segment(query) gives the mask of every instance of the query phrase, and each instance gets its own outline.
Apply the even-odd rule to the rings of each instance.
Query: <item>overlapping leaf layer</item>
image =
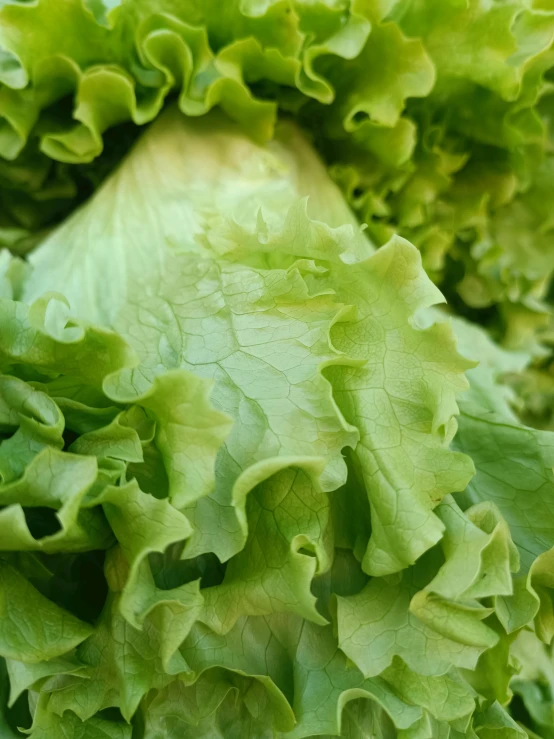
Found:
[[[514,739],[553,735],[554,535],[554,387],[548,365],[552,252],[550,106],[554,7],[544,2],[420,0],[115,1],[4,3],[0,9],[0,191],[3,242],[21,256],[0,253],[0,732],[7,737],[102,739],[247,738]],[[447,319],[439,284],[463,318]],[[297,118],[326,159],[324,165],[292,117]],[[157,118],[127,152],[139,126]],[[53,226],[93,189],[92,198]]]

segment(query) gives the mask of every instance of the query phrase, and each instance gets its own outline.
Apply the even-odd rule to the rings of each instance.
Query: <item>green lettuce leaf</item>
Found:
[[[445,494],[463,489],[473,473],[472,460],[447,449],[456,429],[456,393],[466,388],[463,373],[470,365],[457,355],[450,329],[418,331],[412,324],[412,317],[420,309],[443,299],[423,272],[418,253],[406,242],[394,240],[360,265],[338,266],[330,271],[330,284],[336,287],[339,298],[356,306],[355,318],[336,324],[332,336],[333,344],[352,358],[365,361],[362,368],[332,369],[328,373],[346,418],[360,429],[360,442],[356,450],[357,463],[368,493],[372,510],[372,536],[365,556],[364,565],[368,574],[385,575],[407,567],[441,538],[443,527],[432,511]]]
[[[125,719],[129,721],[135,712],[142,697],[153,688],[162,688],[175,674],[188,671],[186,663],[176,650],[195,620],[201,600],[196,583],[181,588],[179,593],[166,591],[164,604],[160,598],[160,606],[144,618],[140,630],[133,627],[124,618],[120,595],[114,593],[109,596],[93,635],[79,646],[77,654],[82,669],[65,672],[62,691],[54,681],[43,687],[43,694],[52,691],[48,704],[48,709],[61,715],[69,708],[84,722],[106,707],[119,707]],[[121,565],[114,554],[108,566],[112,568],[110,579],[114,579],[116,571],[121,579]]]
[[[311,478],[303,469],[289,468],[278,473],[252,491],[247,498],[246,513],[249,527],[248,538],[243,549],[229,561],[222,584],[206,589],[204,611],[200,618],[214,630],[227,632],[242,615],[266,615],[280,611],[297,614],[316,623],[324,624],[325,620],[316,610],[316,600],[310,589],[313,578],[327,569],[329,565],[328,537],[329,497],[320,490],[315,473]]]
[[[515,369],[524,367],[528,359],[525,355],[495,350],[486,353],[487,360],[469,373],[471,389],[466,400],[461,400],[459,428],[454,444],[460,450],[470,454],[476,465],[476,474],[459,500],[462,507],[487,501],[495,503],[509,527],[511,536],[519,551],[521,568],[514,582],[514,596],[500,599],[498,616],[508,632],[517,630],[534,618],[539,635],[549,642],[553,635],[551,565],[554,542],[551,531],[552,523],[551,499],[554,481],[553,473],[554,461],[554,435],[550,432],[523,426],[511,406],[516,399],[508,387],[498,384],[503,374]],[[462,338],[462,351],[468,356],[476,356],[479,344],[487,351],[478,338],[479,329],[460,323],[457,330]]]
[[[0,651],[4,657],[25,661],[36,662],[53,658],[70,650],[85,639],[91,632],[90,626],[82,622],[57,606],[46,598],[35,588],[13,567],[6,562],[0,562],[0,597],[2,601]]]
[[[32,730],[29,736],[35,739],[53,739],[57,736],[72,736],[78,739],[131,739],[132,729],[130,725],[119,722],[107,720],[100,717],[95,717],[83,723],[74,713],[66,712],[62,717],[49,710],[49,704],[39,699],[37,710],[35,714]]]

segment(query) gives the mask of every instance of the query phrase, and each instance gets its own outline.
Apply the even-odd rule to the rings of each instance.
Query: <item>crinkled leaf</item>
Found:
[[[88,493],[96,485],[102,487],[102,476],[94,459],[61,452],[54,448],[46,448],[29,464],[21,478],[9,484],[0,486],[0,505],[6,506],[0,510],[0,530],[2,534],[2,549],[6,551],[26,551],[41,550],[46,552],[81,551],[106,548],[113,543],[113,536],[107,525],[104,517],[98,509],[83,510],[82,506]],[[46,518],[45,509],[51,511],[51,519]]]
[[[222,584],[204,591],[205,607],[202,618],[213,630],[227,631],[241,615],[267,615],[279,611],[297,614],[317,623],[325,623],[315,606],[315,598],[310,591],[311,582],[315,574],[328,568],[328,554],[325,540],[329,514],[328,496],[319,489],[316,476],[310,476],[303,470],[288,468],[256,487],[249,495],[246,507],[249,532],[245,546],[228,564]]]
[[[334,368],[327,371],[335,391],[335,396],[347,419],[361,430],[355,456],[372,508],[372,536],[364,558],[364,566],[369,574],[381,575],[397,571],[408,566],[440,539],[444,526],[432,510],[447,493],[463,490],[473,472],[471,459],[449,450],[448,445],[456,429],[456,393],[466,387],[463,371],[472,366],[456,353],[453,336],[445,324],[421,331],[413,326],[412,319],[417,310],[442,300],[442,296],[423,272],[418,251],[402,240],[396,239],[360,264],[338,266],[330,271],[329,283],[336,289],[341,300],[356,307],[355,318],[335,324],[332,335],[333,344],[347,355],[366,363],[360,368]]]
[[[107,720],[100,717],[95,717],[83,722],[73,713],[69,711],[60,716],[50,710],[49,704],[39,701],[39,706],[35,715],[31,732],[29,736],[33,739],[56,739],[61,736],[70,736],[76,739],[131,739],[132,727],[126,723]]]
[[[497,642],[498,636],[481,621],[491,612],[475,603],[457,604],[421,591],[437,570],[431,555],[425,555],[415,566],[403,573],[372,579],[360,593],[347,597],[337,596],[336,619],[340,647],[366,676],[378,675],[391,664],[394,657],[398,656],[413,670],[425,675],[439,675],[453,665],[473,669],[480,654]],[[421,621],[416,615],[421,607],[425,621]],[[416,592],[418,596],[414,608],[409,606]]]
[[[4,657],[31,662],[37,662],[59,656],[72,649],[89,636],[92,631],[91,627],[60,608],[39,593],[15,568],[4,562],[0,562],[0,652]]]

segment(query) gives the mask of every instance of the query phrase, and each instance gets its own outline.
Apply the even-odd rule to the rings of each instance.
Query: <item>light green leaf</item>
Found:
[[[419,717],[421,709],[412,702],[405,699],[381,677],[364,680],[360,672],[349,666],[348,661],[337,647],[330,627],[320,628],[307,624],[302,631],[296,654],[297,665],[295,669],[295,699],[294,706],[298,724],[290,736],[298,739],[320,733],[328,733],[342,736],[343,714],[352,701],[363,699],[365,713],[379,716],[380,708],[399,730],[409,728]]]
[[[453,722],[471,718],[475,708],[475,692],[459,678],[455,671],[438,676],[427,676],[418,674],[409,669],[401,660],[395,658],[392,665],[381,675],[388,683],[392,685],[397,695],[410,704],[419,706],[430,714],[437,720],[443,722]]]
[[[214,675],[214,667],[222,667],[239,675],[255,675],[255,679],[239,678],[235,684],[243,693],[243,700],[252,717],[285,732],[285,736],[295,739],[328,733],[340,735],[343,708],[352,701],[362,698],[371,702],[366,710],[373,711],[372,705],[379,707],[402,729],[411,726],[421,715],[420,709],[401,700],[382,678],[365,680],[359,671],[350,667],[345,657],[338,648],[331,627],[321,627],[290,616],[275,615],[269,619],[253,617],[239,621],[233,630],[225,636],[218,636],[199,624],[193,629],[182,650],[187,662],[198,670],[206,670],[203,675]],[[179,712],[181,721],[193,723],[194,715],[184,702]],[[167,703],[162,708],[167,712]]]
[[[1,375],[0,380],[0,429],[10,436],[0,441],[0,481],[5,485],[20,477],[24,472],[26,467],[39,452],[48,447],[61,449],[63,444],[64,419],[59,409],[53,401],[43,393],[38,392],[26,383],[15,377]]]
[[[545,431],[538,431],[518,425],[511,418],[476,416],[472,407],[467,414],[462,401],[459,429],[454,442],[455,448],[471,456],[478,471],[461,498],[462,505],[474,504],[486,499],[495,503],[509,526],[512,537],[520,552],[523,567],[527,570],[537,556],[554,546],[554,518],[552,508],[554,481],[552,470],[554,463],[554,433]]]
[[[442,3],[437,0],[429,2],[420,0],[411,5],[401,19],[401,26],[409,36],[421,37],[442,78],[464,78],[495,91],[504,99],[509,100],[517,96],[525,68],[531,59],[549,46],[552,39],[552,22],[548,23],[545,36],[532,38],[536,27],[540,27],[541,17],[522,9],[521,5],[514,3],[497,6],[478,0],[470,0],[462,5],[452,0]]]
[[[522,426],[509,404],[515,400],[509,389],[499,383],[503,373],[523,369],[529,358],[524,352],[509,352],[496,347],[481,329],[459,320],[453,320],[453,326],[460,341],[460,349],[468,357],[481,359],[480,365],[469,371],[470,392],[460,400],[461,413],[459,429],[454,442],[455,447],[471,455],[477,470],[476,475],[458,500],[463,508],[475,504],[466,513],[484,511],[493,504],[508,524],[511,537],[518,548],[523,570],[513,579],[513,594],[497,591],[497,615],[505,629],[511,633],[527,624],[533,619],[542,638],[549,642],[554,631],[554,610],[552,606],[552,588],[554,584],[551,577],[553,539],[551,530],[554,525],[550,504],[551,492],[554,488],[554,434]],[[512,554],[512,573],[519,570]]]
[[[0,368],[4,369],[15,363],[27,365],[32,369],[45,373],[54,373],[80,377],[83,384],[99,387],[106,376],[122,367],[133,366],[136,362],[135,355],[121,337],[108,330],[78,325],[69,319],[65,299],[51,295],[37,301],[30,307],[23,303],[0,299]]]
[[[525,731],[515,722],[498,702],[495,702],[487,709],[477,714],[474,720],[474,728],[479,739],[493,739],[496,737],[500,737],[508,739],[526,739],[527,735]]]
[[[479,694],[489,701],[496,701],[505,706],[511,701],[513,694],[510,684],[518,672],[518,663],[512,656],[511,646],[517,634],[507,634],[501,624],[497,620],[493,623],[489,620],[489,624],[498,632],[499,639],[496,645],[482,654],[474,671],[463,671],[463,675],[467,681]]]
[[[506,631],[510,634],[528,624],[533,620],[537,634],[546,643],[550,643],[554,634],[554,579],[552,575],[554,562],[554,549],[550,549],[537,557],[531,565],[528,571],[521,572],[514,580],[514,591],[512,597],[504,597],[497,600],[496,608],[498,617]]]
[[[511,573],[519,570],[519,555],[511,540],[509,530],[496,507],[490,503],[481,503],[462,512],[450,496],[437,508],[437,514],[445,525],[445,533],[441,545],[445,558],[445,563],[427,587],[429,591],[450,599],[477,599],[500,595],[512,595],[512,580]]]
[[[223,667],[237,674],[237,686],[243,695],[247,708],[254,718],[263,718],[264,723],[281,731],[287,731],[293,728],[295,721],[293,712],[285,693],[290,693],[289,672],[289,658],[285,649],[264,617],[250,619],[241,619],[232,631],[225,636],[217,635],[201,624],[195,625],[180,651],[192,669],[199,673],[214,667]],[[285,618],[285,629],[289,624]],[[294,633],[298,638],[298,628]]]
[[[319,624],[326,623],[315,607],[315,599],[310,590],[313,577],[329,567],[326,539],[329,510],[328,496],[319,489],[316,468],[311,475],[301,469],[287,468],[252,490],[248,497],[246,508],[249,530],[246,546],[228,563],[223,584],[204,590],[205,604],[201,619],[214,630],[227,632],[242,615],[268,615],[274,612],[295,613]]]
[[[161,689],[175,673],[187,671],[187,665],[178,653],[168,665],[162,660],[163,642],[166,637],[163,629],[173,625],[169,622],[157,617],[156,612],[146,618],[140,631],[129,625],[119,613],[120,608],[119,597],[110,596],[93,635],[79,647],[77,654],[80,662],[86,666],[74,676],[67,676],[61,689],[57,689],[54,683],[48,706],[50,710],[60,715],[69,710],[74,712],[81,720],[85,721],[104,708],[119,707],[125,719],[130,720],[143,696],[152,688]],[[195,610],[194,597],[194,588],[189,588],[190,607]],[[191,611],[190,625],[195,617]],[[48,684],[42,689],[48,693]]]
[[[155,433],[145,432],[152,437],[163,462],[169,483],[169,495],[175,507],[181,508],[210,493],[215,485],[215,464],[217,453],[230,431],[232,422],[228,415],[214,409],[210,401],[213,383],[188,372],[177,370],[155,376],[152,383],[147,382],[143,369],[120,371],[108,377],[104,383],[104,391],[114,402],[138,405],[136,411],[144,408],[147,414],[143,422],[153,418]],[[141,462],[143,457],[139,439],[135,439],[136,452],[132,460],[127,454],[127,462]],[[130,429],[127,416],[123,416],[125,427]],[[111,430],[107,430],[108,438],[112,440]],[[78,443],[83,444],[81,436]]]
[[[427,97],[435,83],[435,68],[420,39],[407,39],[395,23],[385,23],[374,26],[361,53],[352,61],[337,64],[336,59],[329,63],[328,76],[338,91],[332,115],[336,115],[347,131],[354,130],[364,121],[369,120],[374,124],[392,128],[396,125],[406,104],[406,99],[412,97]]]
[[[513,652],[521,667],[520,673],[512,683],[513,691],[522,699],[531,719],[531,727],[541,736],[550,734],[554,720],[551,697],[554,680],[552,653],[551,647],[545,645],[531,632],[523,629],[518,635],[514,643]]]
[[[104,394],[101,390],[83,384],[79,377],[73,377],[61,375],[54,379],[41,382],[33,381],[32,386],[36,389],[48,394],[54,401],[63,414],[66,427],[77,434],[86,434],[99,429],[111,423],[120,411]]]
[[[438,569],[433,561],[433,552],[418,561],[416,565],[404,573],[372,579],[359,594],[346,597],[338,596],[336,600],[336,621],[340,647],[366,676],[378,675],[391,664],[394,657],[398,656],[414,671],[424,675],[440,675],[451,666],[474,668],[480,654],[497,642],[498,636],[481,621],[491,612],[475,604],[459,605],[421,591]],[[421,621],[417,616],[420,608],[426,621]],[[412,600],[417,592],[418,596],[414,604]]]
[[[130,417],[129,411],[124,411],[119,414],[106,426],[85,433],[78,437],[70,446],[69,451],[75,454],[93,456],[101,459],[107,457],[127,462],[140,463],[143,459],[141,439],[136,428],[133,428],[133,421]],[[152,426],[152,436],[155,425],[142,413],[143,417],[135,420]],[[136,407],[131,411],[134,416],[141,413],[141,409]]]
[[[153,698],[146,699],[143,705],[145,725],[145,739],[156,739],[161,736],[171,739],[184,739],[216,737],[222,737],[221,730],[218,725],[218,714],[221,710],[221,705],[229,696],[235,704],[243,702],[235,700],[240,689],[233,684],[232,678],[222,670],[211,670],[200,676],[192,685],[188,686],[181,680],[171,682],[164,689],[157,692]]]
[[[420,314],[419,323],[424,327],[435,322],[448,320],[454,332],[458,350],[466,358],[479,364],[467,371],[466,376],[469,381],[469,389],[460,398],[460,403],[466,412],[474,411],[474,415],[485,417],[496,414],[500,414],[507,419],[519,422],[514,410],[517,405],[517,400],[509,386],[502,383],[504,377],[511,373],[520,373],[529,364],[530,356],[526,351],[510,351],[496,344],[485,329],[471,322],[435,309],[431,309]]]
[[[414,595],[410,604],[410,611],[434,631],[456,641],[472,643],[480,639],[490,648],[479,658],[482,664],[496,652],[501,654],[498,644],[504,642],[502,629],[491,629],[490,620],[486,624],[480,623],[491,614],[491,609],[483,606],[496,596],[513,596],[512,572],[519,570],[519,557],[518,552],[511,540],[507,525],[493,505],[485,503],[474,506],[463,513],[451,499],[439,505],[438,514],[446,528],[441,545],[445,559],[434,578],[419,592]]]
[[[9,705],[11,706],[26,690],[33,689],[38,691],[42,688],[48,689],[48,683],[52,677],[55,681],[59,676],[79,674],[86,670],[86,666],[82,663],[71,653],[51,660],[34,663],[28,663],[12,659],[5,660],[9,677],[10,687]]]
[[[105,515],[127,561],[129,569],[123,590],[121,609],[126,618],[134,628],[139,629],[146,616],[155,604],[143,581],[146,576],[143,572],[149,554],[153,552],[163,552],[169,545],[187,539],[191,533],[191,527],[184,515],[174,508],[168,500],[159,500],[142,492],[134,480],[121,487],[107,487],[94,502],[102,504]],[[171,600],[171,596],[164,597],[161,592],[158,597],[161,600]]]
[[[0,654],[5,657],[28,662],[39,662],[61,655],[75,647],[91,633],[91,627],[57,606],[42,595],[15,569],[5,562],[0,562]]]
[[[18,299],[21,290],[22,284],[28,274],[28,264],[20,258],[14,256],[5,248],[0,251],[0,298],[12,300]]]
[[[50,705],[40,699],[30,735],[30,739],[58,739],[62,736],[70,736],[75,739],[131,739],[132,727],[128,724],[107,720],[100,717],[95,717],[83,722],[73,713],[68,711],[61,717],[50,710]]]
[[[448,446],[456,430],[456,393],[467,387],[463,372],[472,365],[456,353],[452,332],[443,324],[422,331],[412,325],[415,312],[443,299],[423,271],[418,251],[402,239],[395,239],[370,258],[358,264],[338,266],[329,271],[329,284],[335,288],[340,299],[356,307],[355,317],[335,324],[332,334],[333,345],[347,355],[366,363],[360,368],[330,368],[326,374],[332,382],[335,396],[348,421],[360,429],[360,441],[356,449],[355,460],[369,497],[372,515],[372,536],[364,558],[364,568],[369,574],[384,575],[407,567],[441,538],[444,526],[432,510],[447,493],[463,490],[474,472],[470,458],[449,450]]]
[[[73,551],[83,551],[108,548],[114,540],[99,509],[83,510],[82,506],[88,493],[97,485],[101,490],[103,481],[94,458],[70,454],[49,447],[42,450],[27,467],[21,478],[6,485],[0,485],[0,505],[4,506],[0,511],[0,528],[3,551],[26,551],[41,550],[46,552]],[[52,510],[52,521],[43,515],[43,508]],[[33,511],[37,511],[39,515],[33,519]],[[35,524],[30,528],[29,520]]]

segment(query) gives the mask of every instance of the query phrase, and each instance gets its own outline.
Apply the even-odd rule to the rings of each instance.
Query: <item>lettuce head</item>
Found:
[[[0,737],[96,739],[528,739],[554,737],[554,454],[551,276],[554,271],[550,102],[554,7],[548,0],[233,0],[39,1],[0,3],[0,241],[8,248],[0,252]]]

